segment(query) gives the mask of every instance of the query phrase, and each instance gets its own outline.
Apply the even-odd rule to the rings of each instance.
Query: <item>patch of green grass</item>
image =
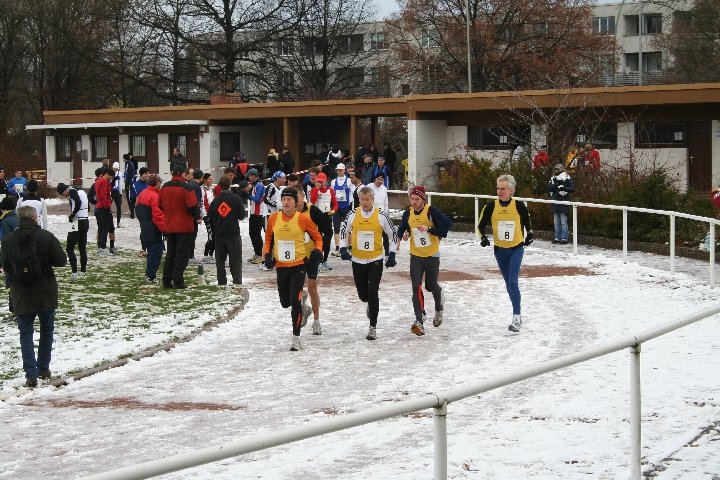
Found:
[[[61,375],[91,367],[103,362],[117,359],[176,338],[209,323],[237,303],[239,295],[234,291],[211,286],[196,285],[196,270],[189,266],[185,274],[186,282],[190,288],[183,290],[165,289],[157,285],[144,285],[144,278],[146,259],[137,256],[135,251],[119,250],[119,255],[112,258],[89,255],[87,274],[76,282],[70,282],[70,266],[54,270],[59,284],[59,305],[56,311],[54,359],[61,358],[66,372],[56,371]],[[0,390],[8,380],[23,377],[17,326],[11,321],[0,322]],[[0,318],[9,315],[6,297],[0,306]],[[39,328],[36,321],[36,343]]]

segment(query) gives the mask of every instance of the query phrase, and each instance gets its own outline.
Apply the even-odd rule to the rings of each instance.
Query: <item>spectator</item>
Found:
[[[264,174],[264,178],[270,178],[277,172],[281,170],[280,167],[279,155],[274,148],[271,148],[268,154],[263,174]]]
[[[390,188],[390,177],[391,173],[390,168],[386,165],[385,158],[380,155],[377,160],[377,164],[373,170],[373,179],[376,179],[381,172],[385,177],[384,184],[387,190]]]
[[[37,213],[34,207],[28,205],[18,209],[19,229],[10,233],[2,239],[2,266],[9,278],[13,310],[20,334],[20,342],[27,387],[33,388],[38,385],[38,377],[45,379],[51,378],[50,365],[53,339],[55,311],[58,306],[58,287],[53,268],[66,266],[67,258],[60,242],[53,234],[40,228],[36,221]],[[37,316],[40,322],[40,333],[38,353],[36,358],[34,343],[34,321]],[[34,250],[34,254],[27,253]]]
[[[35,180],[30,180],[26,186],[27,192],[25,196],[18,199],[17,208],[26,205],[30,205],[34,207],[37,213],[37,218],[36,220],[41,229],[47,229],[48,225],[47,210],[46,200],[38,196],[38,182]]]
[[[4,178],[4,170],[0,168],[0,195],[7,195],[8,193],[8,187],[7,183]]]
[[[164,184],[160,190],[158,204],[164,215],[163,231],[167,238],[167,252],[163,270],[163,287],[168,288],[185,289],[184,273],[192,253],[193,234],[195,230],[195,224],[201,221],[198,199],[192,187],[182,175],[185,170],[181,168],[180,164],[176,164],[171,181]]]
[[[23,176],[23,172],[20,170],[16,170],[14,177],[7,182],[7,186],[8,194],[18,197],[24,194],[26,189],[27,179]]]
[[[169,159],[171,173],[178,169],[182,171],[187,170],[188,166],[186,157],[181,153],[179,148],[175,147]]]
[[[220,179],[218,183],[221,188],[221,193],[211,202],[208,214],[215,243],[215,258],[218,286],[226,286],[227,280],[225,266],[227,257],[234,286],[240,286],[242,282],[242,267],[241,263],[242,251],[239,222],[247,216],[241,197],[230,192],[230,181],[226,177]]]
[[[542,145],[538,151],[533,158],[532,163],[532,169],[535,170],[550,165],[550,158],[545,145]]]
[[[134,182],[137,180],[138,174],[138,164],[131,153],[123,154],[123,159],[125,160],[124,173],[124,189],[131,219],[135,218],[134,206],[135,204],[136,196],[133,196],[132,191]]]
[[[164,226],[164,216],[163,212],[159,207],[159,192],[162,185],[162,179],[156,174],[149,174],[147,178],[147,187],[138,195],[136,209],[141,231],[141,242],[147,251],[146,262],[145,283],[152,285],[157,284],[156,276],[161,262],[164,247],[162,233]]]
[[[548,184],[548,190],[553,200],[562,201],[570,201],[570,194],[575,191],[575,186],[573,181],[569,175],[565,172],[562,164],[558,164],[554,166],[553,175]],[[569,206],[560,204],[552,204],[552,210],[554,221],[554,239],[551,243],[565,245],[568,243],[568,220]]]
[[[113,171],[112,188],[111,193],[112,199],[116,206],[117,227],[120,227],[121,215],[122,198],[123,184],[123,177],[120,172],[120,166],[119,162],[113,162]]]
[[[287,146],[284,146],[282,150],[282,157],[280,161],[282,171],[287,175],[288,175],[294,172],[295,164],[293,157]]]
[[[584,155],[583,158],[583,166],[591,168],[596,171],[600,170],[600,154],[598,150],[594,149],[593,144],[587,143],[583,150]]]

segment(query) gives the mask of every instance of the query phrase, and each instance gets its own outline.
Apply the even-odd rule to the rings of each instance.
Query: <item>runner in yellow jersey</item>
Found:
[[[358,296],[362,302],[367,303],[366,313],[370,324],[366,340],[376,340],[376,330],[379,311],[379,287],[383,271],[383,262],[385,255],[383,244],[383,232],[392,240],[392,246],[385,262],[385,266],[389,268],[396,266],[395,254],[397,238],[393,225],[386,213],[374,206],[374,191],[366,186],[360,188],[358,194],[360,202],[360,208],[351,210],[341,226],[340,235],[340,252],[342,260],[352,260],[353,277]],[[352,256],[348,250],[349,244],[352,248]]]
[[[300,335],[302,324],[302,292],[306,275],[306,254],[305,233],[309,234],[312,240],[314,249],[309,256],[310,261],[319,262],[322,258],[322,238],[316,226],[311,220],[309,216],[303,215],[296,211],[298,196],[296,188],[288,187],[283,190],[280,197],[281,209],[269,216],[263,251],[265,266],[270,269],[276,266],[277,285],[281,306],[285,308],[291,308],[291,316],[293,332],[291,351],[301,350]]]
[[[412,299],[415,320],[411,327],[411,332],[419,336],[425,335],[424,324],[426,317],[424,295],[422,291],[423,275],[425,278],[425,290],[432,293],[435,305],[435,315],[433,321],[434,327],[439,327],[444,319],[444,304],[445,294],[444,290],[438,283],[440,259],[440,240],[446,237],[452,225],[452,221],[437,208],[429,205],[427,194],[423,186],[414,186],[409,190],[409,195],[411,207],[403,213],[402,219],[398,231],[398,237],[410,241],[410,274],[413,293]]]
[[[494,239],[494,254],[500,270],[503,276],[512,305],[513,313],[512,321],[508,328],[511,332],[518,332],[522,323],[521,310],[521,297],[518,280],[525,246],[530,245],[533,239],[529,213],[525,203],[513,198],[516,186],[516,181],[512,175],[500,175],[497,179],[497,193],[498,199],[487,203],[481,212],[478,227],[481,234],[481,246],[485,247],[491,244],[485,235],[486,226],[491,222]]]

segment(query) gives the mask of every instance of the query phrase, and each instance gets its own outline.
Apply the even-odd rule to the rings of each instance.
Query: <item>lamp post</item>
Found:
[[[472,84],[471,61],[471,54],[470,31],[470,19],[469,0],[465,0],[466,12],[466,30],[467,52],[467,64],[468,86],[468,93],[472,93]]]

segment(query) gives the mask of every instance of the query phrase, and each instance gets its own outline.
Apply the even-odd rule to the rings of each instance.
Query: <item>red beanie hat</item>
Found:
[[[409,193],[409,195],[416,195],[420,197],[426,202],[428,201],[427,195],[424,187],[420,185],[417,185],[412,187]]]

